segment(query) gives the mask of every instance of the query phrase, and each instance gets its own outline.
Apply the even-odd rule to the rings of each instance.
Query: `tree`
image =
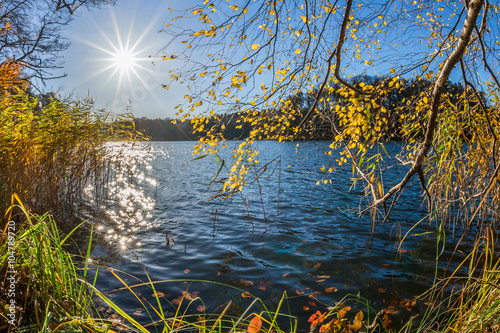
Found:
[[[181,71],[171,73],[172,81],[187,82],[191,93],[186,96],[186,104],[178,106],[178,115],[190,119],[195,129],[204,130],[205,136],[195,148],[196,153],[217,153],[220,142],[224,142],[222,122],[205,129],[208,115],[238,111],[245,113],[244,121],[252,126],[251,136],[233,150],[236,155],[223,190],[237,192],[243,188],[249,168],[259,163],[251,144],[258,139],[292,140],[306,139],[312,135],[317,120],[330,121],[333,140],[330,148],[341,150],[336,163],[352,163],[357,179],[363,182],[370,202],[367,207],[385,220],[400,194],[411,179],[417,176],[427,197],[431,216],[447,217],[451,211],[470,222],[480,215],[483,221],[498,220],[500,190],[497,181],[500,166],[497,135],[499,130],[499,82],[497,77],[499,42],[499,6],[486,0],[456,1],[413,0],[355,1],[306,0],[296,1],[271,0],[266,1],[207,1],[182,13],[164,30],[174,37],[164,50],[180,38],[187,48],[177,53],[164,55],[164,60],[186,61]],[[406,141],[401,155],[385,157],[393,164],[408,165],[408,172],[393,186],[385,185],[383,179],[391,171],[382,167],[383,139],[397,134]],[[305,92],[312,101],[306,111],[298,106],[303,100],[284,99],[284,95],[302,97]],[[444,91],[452,74],[464,84],[460,89]],[[199,26],[176,24],[180,20],[191,20],[194,16],[199,22]],[[378,74],[377,80],[366,80],[365,74]],[[398,124],[397,129],[389,129],[389,119]],[[394,96],[406,96],[395,104]],[[348,79],[360,73],[359,80]],[[195,110],[202,110],[202,114],[194,115]]]
[[[61,0],[11,0],[0,3],[0,63],[13,62],[22,65],[26,78],[35,78],[43,80],[51,78],[50,70],[56,68],[61,65],[58,53],[70,45],[61,37],[61,32],[69,22],[75,10],[82,6],[97,6],[108,3],[113,3],[115,0],[75,0],[71,1]]]

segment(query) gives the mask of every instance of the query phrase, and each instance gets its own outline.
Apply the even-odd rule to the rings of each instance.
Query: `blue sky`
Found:
[[[168,35],[159,32],[173,16],[166,6],[172,2],[157,0],[118,0],[116,5],[90,10],[82,8],[64,32],[64,36],[71,42],[71,46],[63,52],[64,68],[53,74],[68,74],[65,78],[47,82],[47,90],[57,90],[64,96],[71,94],[73,98],[89,96],[93,97],[96,107],[105,108],[116,113],[122,113],[128,105],[136,117],[146,116],[152,118],[172,117],[174,113],[174,106],[183,102],[185,93],[181,87],[173,87],[167,92],[160,84],[168,82],[171,63],[162,61],[157,58],[158,52],[168,41]],[[136,59],[134,69],[122,72],[115,64],[114,53],[122,48],[132,50]],[[186,2],[178,1],[179,5],[188,6]]]

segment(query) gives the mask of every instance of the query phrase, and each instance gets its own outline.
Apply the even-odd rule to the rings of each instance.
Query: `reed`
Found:
[[[462,333],[483,332],[500,332],[500,258],[495,253],[495,233],[489,228],[485,234],[476,240],[472,250],[447,278],[437,280],[424,297],[429,299],[431,304],[426,310],[418,326],[407,325],[404,332],[421,332],[444,333],[458,332]],[[458,272],[467,271],[467,276],[459,276]]]
[[[89,189],[95,199],[103,193],[102,189],[107,179],[108,165],[110,161],[104,145],[105,140],[133,139],[136,134],[133,129],[133,122],[111,119],[110,113],[100,110],[95,110],[91,100],[65,101],[56,98],[44,99],[32,96],[24,91],[18,90],[16,95],[0,96],[0,211],[4,212],[9,205],[11,195],[16,193],[31,212],[42,214],[46,212],[69,215],[78,205],[84,192]]]

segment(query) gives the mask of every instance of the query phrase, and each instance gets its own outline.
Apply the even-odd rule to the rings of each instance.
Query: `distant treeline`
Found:
[[[388,125],[385,139],[400,139],[399,130],[401,126],[401,114],[411,112],[412,107],[402,108],[408,100],[428,90],[432,83],[428,80],[410,81],[401,80],[402,88],[394,90],[383,99],[378,101],[379,105],[387,109]],[[197,141],[203,133],[193,133],[193,127],[190,120],[183,122],[169,118],[161,119],[151,119],[143,117],[135,120],[136,129],[144,134],[151,141]],[[217,119],[211,116],[203,128],[208,129],[215,125],[222,133],[225,139],[232,140],[239,140],[247,138],[251,130],[250,124],[242,120],[244,116],[239,112],[225,115],[219,115]],[[318,114],[312,118],[311,124],[312,128],[307,137],[300,137],[304,139],[332,139],[333,135],[330,124],[331,120],[338,124],[337,116],[328,119]],[[299,110],[297,117],[290,121],[291,127],[298,126],[302,118],[313,104],[317,93],[300,92],[295,95],[285,98],[293,104],[294,109]],[[329,103],[321,103],[323,108],[327,110],[336,105],[344,106],[348,102],[335,88],[335,93],[325,93],[320,95]],[[450,94],[452,103],[457,103],[459,96],[465,92],[463,85],[448,81],[445,87],[445,92]],[[349,80],[352,85],[358,86],[360,82],[376,85],[380,82],[380,78],[369,76],[356,76]],[[265,118],[270,114],[276,115],[280,113],[279,109],[273,110],[263,110],[259,113]],[[484,104],[488,103],[481,93]],[[325,115],[330,112],[321,112]],[[471,99],[470,103],[475,103]]]
[[[159,119],[150,119],[145,117],[135,118],[135,126],[137,130],[145,135],[150,141],[197,141],[202,135],[202,133],[193,133],[193,127],[190,121],[183,122],[169,118]],[[248,137],[250,130],[249,124],[236,123],[236,120],[240,118],[238,113],[237,114],[219,116],[217,122],[225,124],[225,128],[223,132],[224,137],[229,140],[236,140]],[[205,127],[209,128],[215,124],[216,120],[212,117]],[[239,125],[242,128],[235,128]]]

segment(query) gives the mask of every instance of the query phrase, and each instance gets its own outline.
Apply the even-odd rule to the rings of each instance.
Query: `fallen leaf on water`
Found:
[[[320,275],[316,277],[322,279],[327,279],[331,277],[327,275]]]
[[[197,309],[198,312],[204,312],[205,310],[205,306],[201,305],[198,305],[196,309]]]
[[[309,307],[304,305],[303,307],[302,307],[304,311],[307,311],[311,309]]]
[[[321,262],[319,262],[314,265],[312,266],[315,268],[319,268],[321,266]]]
[[[255,316],[251,321],[248,326],[248,332],[251,333],[257,333],[260,331],[262,324],[262,320],[257,316]]]
[[[194,299],[195,298],[198,296],[199,292],[200,291],[195,291],[191,293],[191,295]]]
[[[344,318],[344,317],[347,312],[347,311],[351,310],[351,307],[347,306],[338,311],[338,315],[340,319]]]
[[[385,289],[381,288],[378,288],[378,293],[385,293],[386,292]]]
[[[306,292],[305,291],[298,289],[296,289],[295,291],[298,295],[302,295]]]
[[[328,287],[330,288],[325,288],[325,292],[328,293],[337,292],[338,289],[335,287]]]
[[[416,304],[416,300],[411,300],[407,302],[406,302],[405,306],[406,310],[411,311],[412,311],[412,309]]]
[[[284,272],[283,277],[287,277],[291,274],[289,273],[285,273]]]
[[[310,328],[312,332],[317,325],[317,324],[321,323],[325,320],[327,312],[326,314],[326,312],[322,314],[320,311],[316,311],[316,313],[312,315],[311,316],[308,321],[308,322],[312,322]]]
[[[382,319],[383,323],[386,328],[390,328],[390,325],[392,322],[391,318],[385,314]]]
[[[221,275],[221,272],[219,270],[217,273],[217,276]]]
[[[152,297],[163,297],[166,295],[162,292],[156,292],[156,294],[152,294]]]
[[[190,301],[194,299],[193,298],[190,293],[186,291],[182,291],[182,293],[185,299]]]
[[[265,285],[260,285],[259,284],[258,289],[265,291],[267,288]]]
[[[312,307],[316,307],[318,305],[313,301],[308,301],[308,304],[312,306]]]
[[[185,269],[183,272],[186,274],[190,272],[190,270],[189,269]]]
[[[357,313],[357,314],[352,325],[348,325],[348,328],[353,331],[356,332],[360,330],[362,326],[362,321],[364,317],[363,313],[361,311]]]
[[[409,252],[405,249],[401,249],[403,248],[397,250],[401,253],[405,253]]]
[[[252,297],[252,296],[248,291],[243,293],[240,295],[245,298]]]
[[[174,305],[180,305],[182,297],[183,296],[179,296],[178,298],[172,300],[171,303]]]
[[[321,283],[327,280],[325,279],[319,279],[321,280],[317,280],[316,283]]]
[[[240,282],[246,286],[246,287],[250,287],[254,285],[254,283],[253,282],[248,280],[240,279]]]

